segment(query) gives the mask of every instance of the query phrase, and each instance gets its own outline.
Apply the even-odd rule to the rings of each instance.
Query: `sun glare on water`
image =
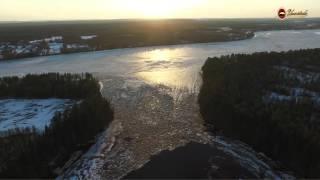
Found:
[[[168,18],[172,17],[178,13],[180,11],[190,8],[194,7],[196,5],[200,4],[205,0],[121,0],[117,2],[122,6],[122,7],[128,11],[130,11],[145,18]]]

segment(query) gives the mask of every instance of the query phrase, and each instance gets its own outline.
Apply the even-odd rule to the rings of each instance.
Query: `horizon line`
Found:
[[[244,19],[242,20],[249,19],[279,19],[276,17],[240,17],[242,18],[234,17],[229,17],[221,18],[223,17],[215,18],[209,17],[211,18],[122,18],[98,19],[58,19],[38,20],[0,20],[0,23],[19,23],[38,22],[61,22],[80,21],[130,21],[141,20],[148,21],[167,20],[222,20],[226,19],[230,20],[234,19],[239,20]],[[315,17],[295,18],[291,18],[287,20],[306,19],[316,19],[320,18],[320,17],[316,16]]]

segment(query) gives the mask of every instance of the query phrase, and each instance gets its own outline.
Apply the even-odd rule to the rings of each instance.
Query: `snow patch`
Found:
[[[62,41],[63,39],[63,37],[61,36],[54,36],[52,37],[43,39],[46,41],[44,42],[53,42]]]
[[[89,46],[88,45],[80,44],[67,44],[67,49],[76,49],[89,48]]]
[[[266,162],[271,162],[271,159],[270,159],[264,155],[265,154],[255,152],[253,149],[244,143],[240,141],[231,140],[221,136],[216,136],[213,140],[215,147],[216,147],[221,150],[228,154],[232,155],[234,158],[239,160],[241,166],[247,169],[258,177],[262,174],[268,179],[268,178],[275,179],[294,179],[294,177],[289,174],[285,173],[286,172],[274,171],[273,168]]]
[[[220,29],[223,31],[227,32],[232,30],[232,28],[228,27],[221,27]]]
[[[54,42],[52,43],[48,43],[50,50],[49,49],[49,54],[60,54],[61,52],[62,47],[63,49],[63,43],[58,43]]]
[[[81,39],[84,40],[89,40],[93,39],[97,37],[97,35],[89,35],[85,36],[81,36]]]
[[[4,132],[11,129],[22,128],[30,128],[35,127],[37,130],[42,131],[46,128],[45,127],[50,125],[51,121],[54,116],[56,112],[62,112],[68,107],[69,107],[76,102],[74,100],[62,99],[8,99],[4,100],[0,100],[0,132]]]
[[[289,33],[296,34],[301,34],[301,32],[297,31],[293,31]]]

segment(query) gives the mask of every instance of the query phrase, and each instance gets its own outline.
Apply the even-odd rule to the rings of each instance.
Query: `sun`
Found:
[[[134,11],[135,11],[144,17],[151,18],[159,18],[167,16],[171,16],[170,15],[174,9],[178,9],[175,7],[170,7],[166,5],[168,3],[165,1],[159,1],[145,0],[141,0],[139,1],[132,1],[128,4],[130,9]]]
[[[128,11],[132,12],[144,18],[168,18],[173,17],[179,13],[181,11],[187,8],[190,8],[200,3],[203,0],[121,0],[121,6]]]

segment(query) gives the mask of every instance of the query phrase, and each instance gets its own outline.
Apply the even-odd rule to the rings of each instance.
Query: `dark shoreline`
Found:
[[[305,29],[281,29],[265,30],[261,30],[253,32],[249,37],[245,37],[237,39],[226,40],[222,41],[198,41],[183,43],[155,44],[137,46],[127,47],[111,48],[107,49],[87,50],[83,50],[71,52],[63,52],[58,54],[46,55],[39,55],[24,57],[17,57],[4,59],[0,59],[0,63],[3,62],[8,62],[18,60],[23,60],[31,58],[44,57],[56,56],[63,55],[75,54],[80,53],[99,52],[111,50],[131,49],[138,48],[150,48],[154,47],[171,46],[185,45],[200,44],[219,43],[228,42],[239,41],[253,39],[256,33],[260,32],[269,31],[292,31],[296,30],[298,31],[311,30],[315,30],[320,28],[307,28]]]
[[[162,46],[172,46],[183,45],[200,44],[213,43],[217,43],[228,42],[245,40],[252,39],[255,35],[255,33],[254,33],[248,37],[238,38],[240,39],[234,39],[222,41],[202,41],[196,42],[198,41],[193,42],[181,43],[158,44],[154,44],[138,46],[127,47],[113,48],[106,49],[88,50],[83,50],[71,52],[63,52],[58,54],[46,55],[38,55],[23,57],[17,57],[4,59],[0,59],[0,62],[9,62],[15,60],[21,60],[30,58],[43,57],[55,56],[62,55],[74,54],[81,53],[94,52],[98,52],[112,50],[126,49],[139,48],[159,47]],[[312,30],[310,29],[305,29],[308,30]]]

